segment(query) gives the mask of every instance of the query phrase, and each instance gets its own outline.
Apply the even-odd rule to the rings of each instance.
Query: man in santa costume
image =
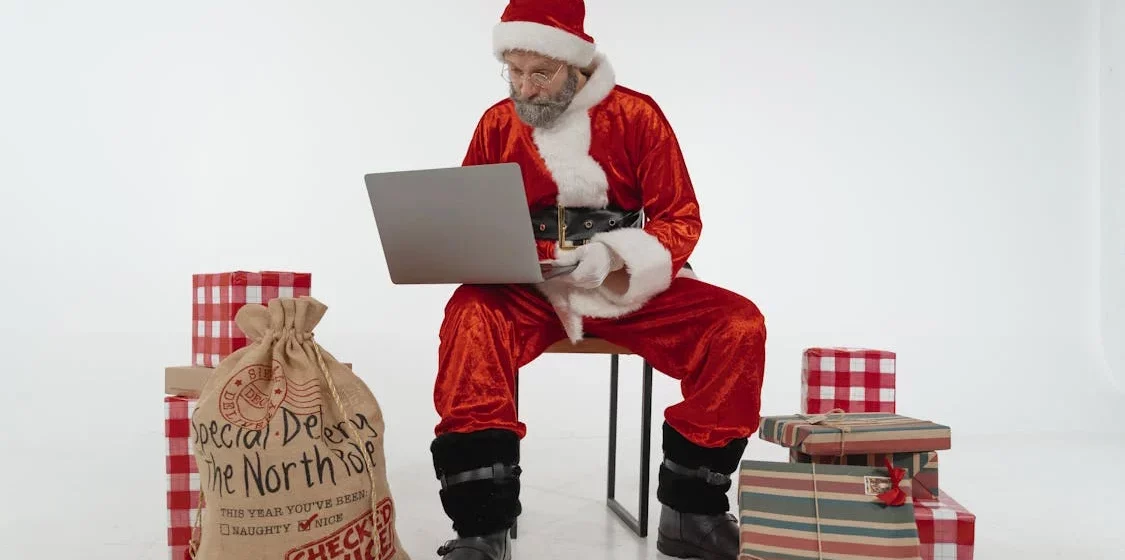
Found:
[[[508,560],[511,556],[508,530],[520,513],[519,446],[527,427],[516,417],[515,392],[517,371],[557,341],[595,336],[629,348],[681,383],[683,400],[665,410],[657,495],[661,508],[657,541],[658,550],[676,557],[735,560],[738,552],[738,525],[726,496],[749,437],[758,429],[766,334],[762,313],[749,299],[685,275],[685,265],[701,233],[700,209],[674,131],[653,98],[616,84],[613,67],[584,30],[585,9],[581,0],[511,0],[493,31],[493,51],[511,85],[510,96],[486,109],[473,135],[463,165],[520,163],[541,260],[557,265],[578,265],[574,270],[536,286],[512,285],[460,286],[449,300],[440,332],[439,364],[434,397],[440,419],[431,448],[443,506],[457,535],[437,550],[446,560]]]

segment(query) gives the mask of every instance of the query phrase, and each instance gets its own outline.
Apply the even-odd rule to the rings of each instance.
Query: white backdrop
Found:
[[[6,499],[22,506],[0,525],[18,551],[62,520],[84,557],[160,557],[163,521],[162,367],[190,360],[190,274],[237,269],[311,270],[314,294],[331,307],[317,335],[324,346],[355,367],[381,398],[388,418],[391,463],[425,472],[434,417],[430,395],[441,309],[452,287],[394,287],[389,283],[361,179],[365,172],[457,165],[480,113],[506,92],[488,42],[503,1],[98,3],[53,1],[0,3],[0,172],[5,308],[1,337],[8,379],[0,398],[2,448]],[[956,435],[1122,430],[1112,414],[1125,400],[1107,364],[1124,380],[1122,166],[1121,40],[1106,38],[1123,17],[1118,3],[1099,27],[1098,2],[1002,0],[799,2],[707,2],[590,2],[587,25],[627,86],[653,94],[677,129],[703,206],[706,233],[691,262],[704,278],[747,295],[763,307],[770,334],[763,413],[792,413],[798,405],[800,349],[812,345],[871,346],[899,352],[899,411],[951,424]],[[527,417],[533,434],[604,436],[604,425],[571,422],[574,407],[605,394],[604,360],[591,357],[544,357],[526,370]],[[675,400],[678,386],[660,377],[656,411]]]
[[[1101,126],[1101,202],[1102,252],[1101,283],[1102,305],[1102,338],[1108,364],[1117,387],[1125,386],[1125,290],[1125,195],[1125,2],[1118,0],[1101,0],[1100,57],[1101,86],[1100,90]]]

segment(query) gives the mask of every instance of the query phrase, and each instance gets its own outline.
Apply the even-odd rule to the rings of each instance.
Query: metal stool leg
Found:
[[[648,534],[651,438],[652,381],[653,367],[645,360],[643,367],[641,425],[640,478],[638,502],[638,516],[633,516],[615,499],[618,398],[619,368],[619,356],[614,353],[611,358],[609,433],[609,453],[607,469],[607,505],[634,533],[643,538]]]
[[[519,372],[517,371],[515,376],[514,393],[514,401],[517,417],[518,419],[519,405]],[[513,540],[517,539],[518,531],[518,518],[514,520],[509,532],[510,536]]]

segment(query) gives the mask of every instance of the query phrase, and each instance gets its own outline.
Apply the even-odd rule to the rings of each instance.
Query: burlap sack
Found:
[[[380,406],[366,384],[313,340],[313,331],[327,307],[310,297],[272,299],[268,306],[246,305],[235,318],[252,343],[223,360],[202,390],[192,421],[193,450],[198,464],[203,512],[188,555],[199,560],[409,560],[395,529],[396,514],[386,474],[382,437],[384,424]]]

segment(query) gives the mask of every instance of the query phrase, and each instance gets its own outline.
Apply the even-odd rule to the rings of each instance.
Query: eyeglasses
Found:
[[[544,88],[554,80],[565,65],[560,65],[553,74],[549,78],[544,72],[534,72],[525,78],[530,80],[531,84],[540,89]],[[512,70],[508,64],[502,65],[501,74],[502,78],[510,84],[518,86],[523,84],[524,78],[521,72]]]

